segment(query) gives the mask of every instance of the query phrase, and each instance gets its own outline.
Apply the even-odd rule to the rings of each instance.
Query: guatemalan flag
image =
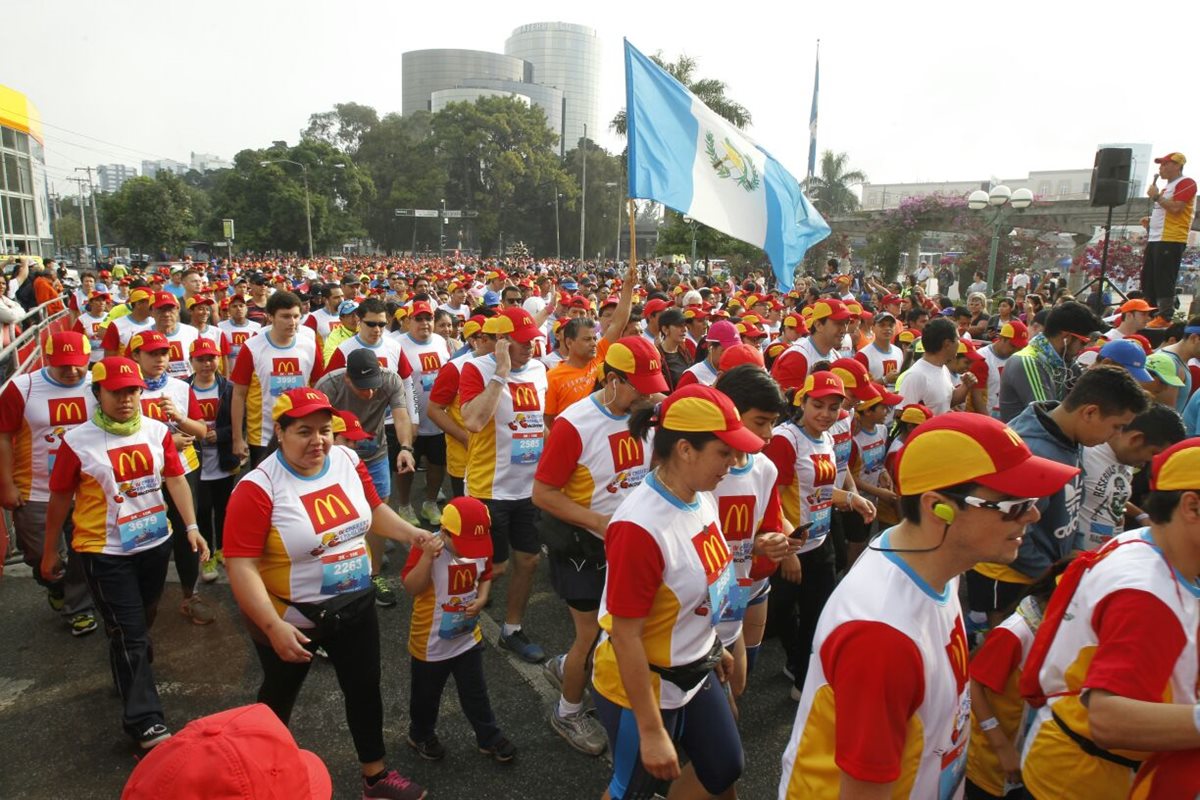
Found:
[[[794,270],[808,249],[829,235],[830,227],[803,195],[797,181],[782,165],[730,123],[709,109],[689,90],[625,40],[629,197],[654,200],[731,236],[766,250],[781,291],[792,289]]]

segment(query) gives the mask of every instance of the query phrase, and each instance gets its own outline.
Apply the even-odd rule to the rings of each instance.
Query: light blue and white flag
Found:
[[[684,86],[626,41],[625,45],[629,194],[630,198],[651,199],[733,237],[764,249],[770,259],[779,290],[788,291],[793,287],[794,270],[808,249],[831,233],[827,223],[803,195],[797,181],[781,164],[724,118],[709,109]]]

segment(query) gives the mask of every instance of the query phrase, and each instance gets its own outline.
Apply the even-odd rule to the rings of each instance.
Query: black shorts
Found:
[[[570,608],[582,612],[594,612],[598,610],[606,579],[606,563],[592,561],[587,559],[576,560],[553,557],[548,558],[551,584],[556,593]]]
[[[415,438],[414,447],[414,464],[419,466],[423,457],[432,465],[445,467],[446,463],[446,446],[444,433],[426,435],[419,435]]]
[[[1001,581],[990,578],[972,569],[967,571],[966,576],[969,611],[988,613],[1005,610],[1014,605],[1028,587],[1024,584]]]
[[[528,554],[538,554],[542,550],[537,531],[540,512],[530,498],[514,500],[484,500],[491,518],[491,535],[493,543],[493,564],[507,563],[511,549]]]

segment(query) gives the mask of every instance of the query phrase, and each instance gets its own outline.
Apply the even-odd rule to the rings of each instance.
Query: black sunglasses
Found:
[[[364,325],[371,328],[385,328],[388,323],[384,321],[362,321],[360,324]]]

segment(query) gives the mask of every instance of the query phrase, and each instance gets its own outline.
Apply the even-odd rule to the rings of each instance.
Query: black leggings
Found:
[[[200,570],[198,553],[192,551],[187,538],[186,526],[170,493],[164,488],[163,493],[166,503],[168,519],[172,528],[171,541],[174,561],[185,599],[194,593]],[[194,509],[198,490],[199,468],[184,476],[187,481],[191,494]]]
[[[796,584],[786,580],[777,572],[770,578],[771,598],[768,608],[768,625],[780,638],[789,665],[795,674],[794,686],[799,689],[803,686],[817,623],[824,606],[836,585],[834,569],[834,548],[828,537],[818,548],[799,555],[802,572],[800,584]]]
[[[204,538],[214,553],[222,547],[223,531],[227,505],[236,481],[236,475],[213,480],[200,480],[196,501],[197,511],[197,523]]]
[[[368,763],[382,760],[385,755],[383,732],[383,710],[381,694],[380,638],[376,608],[372,602],[358,618],[347,624],[336,634],[319,639],[309,631],[303,631],[313,639],[304,647],[312,652],[319,646],[324,648],[334,668],[343,695],[347,724],[352,735],[359,762]],[[281,660],[270,645],[259,642],[262,637],[255,632],[255,645],[263,671],[263,680],[256,699],[271,708],[282,721],[287,725],[295,702],[312,662],[292,663]]]

